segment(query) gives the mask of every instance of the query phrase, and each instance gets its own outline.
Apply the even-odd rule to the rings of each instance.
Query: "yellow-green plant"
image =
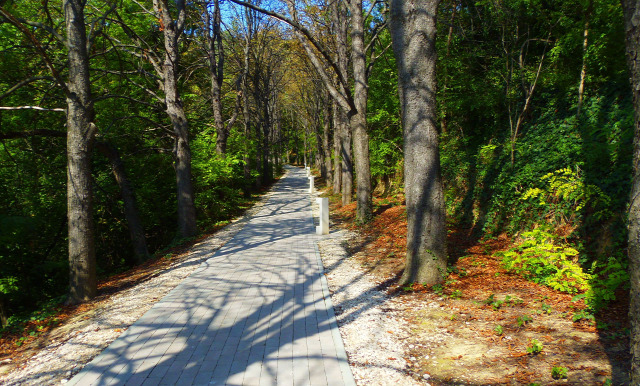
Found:
[[[543,188],[529,188],[521,197],[522,200],[532,200],[539,206],[547,208],[548,216],[560,216],[565,222],[571,220],[588,206],[594,210],[589,216],[591,220],[596,221],[611,214],[609,210],[611,199],[598,186],[584,183],[579,169],[573,170],[569,168],[563,168],[547,174],[539,179],[546,184]]]
[[[564,245],[559,245],[557,237],[539,229],[531,231],[523,233],[524,240],[515,247],[505,252],[501,252],[503,266],[507,270],[521,275],[527,279],[537,283],[543,284],[560,291],[570,293],[576,293],[590,290],[589,282],[591,275],[587,273],[573,260],[578,254],[577,249]]]

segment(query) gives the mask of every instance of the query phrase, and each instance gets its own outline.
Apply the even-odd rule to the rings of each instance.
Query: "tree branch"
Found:
[[[35,136],[52,137],[57,137],[64,138],[68,134],[64,131],[60,131],[43,129],[38,129],[36,130],[27,131],[21,132],[14,132],[0,133],[0,140],[8,139],[27,138]]]
[[[53,65],[49,57],[40,43],[30,30],[27,28],[10,13],[0,6],[0,13],[12,24],[18,28],[21,32],[27,36],[29,40],[33,43],[36,50],[43,60],[60,86],[63,90],[65,96],[70,97],[71,95],[66,83],[62,78],[58,72]]]
[[[55,81],[56,80],[52,77],[48,76],[41,76],[37,77],[32,77],[21,81],[12,87],[6,92],[4,94],[0,95],[0,100],[8,96],[17,90],[29,84],[39,80],[51,80]]]
[[[276,12],[270,11],[250,3],[239,0],[228,0],[234,3],[248,8],[264,14],[273,18],[281,21],[293,27],[296,31],[307,39],[301,39],[301,43],[307,41],[318,51],[333,70],[344,90],[347,90],[348,95],[343,95],[334,87],[321,62],[317,57],[309,45],[303,43],[304,48],[312,62],[325,82],[325,83],[331,94],[343,108],[349,110],[354,108],[351,98],[349,94],[350,87],[337,65],[333,60],[331,56],[320,44],[313,36],[310,31],[298,22]]]
[[[0,106],[0,110],[30,110],[47,111],[62,112],[66,112],[66,109],[60,108],[45,108],[37,106]]]

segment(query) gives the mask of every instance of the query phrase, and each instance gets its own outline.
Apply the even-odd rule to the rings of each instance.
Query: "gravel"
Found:
[[[358,385],[414,385],[421,384],[406,374],[408,364],[404,359],[406,351],[401,341],[407,337],[406,323],[398,316],[404,306],[388,296],[384,290],[378,289],[379,283],[366,273],[359,263],[350,257],[344,246],[350,238],[356,237],[355,233],[342,230],[331,234],[328,238],[318,244],[324,266],[340,332],[343,339],[353,374]]]
[[[358,385],[429,385],[425,382],[418,382],[407,374],[408,364],[403,358],[407,357],[402,341],[408,337],[408,325],[400,315],[406,306],[388,295],[386,291],[380,288],[381,282],[368,274],[356,260],[351,258],[346,248],[349,241],[358,237],[357,232],[338,230],[332,227],[329,234],[318,245],[334,307],[337,321],[354,377]],[[313,199],[312,209],[315,222],[319,216],[318,206]]]

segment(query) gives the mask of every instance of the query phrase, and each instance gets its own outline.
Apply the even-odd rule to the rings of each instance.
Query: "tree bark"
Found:
[[[340,146],[342,175],[341,180],[342,205],[346,205],[352,202],[353,182],[353,170],[351,145],[352,143],[352,133],[348,126],[348,120],[345,112],[341,110],[338,114],[341,128],[341,142]]]
[[[585,20],[583,36],[583,57],[581,70],[579,87],[578,92],[577,117],[579,117],[581,112],[583,102],[584,94],[584,90],[586,78],[586,72],[587,68],[586,64],[587,56],[588,45],[589,23],[590,18],[592,10],[593,3],[590,1],[585,12]]]
[[[341,152],[342,138],[343,134],[342,131],[342,127],[339,122],[338,114],[340,114],[341,110],[335,101],[333,101],[334,142],[333,144],[334,146],[334,154],[333,183],[333,194],[335,195],[340,194],[342,187],[341,183],[342,179],[342,169]]]
[[[324,161],[323,159],[324,165],[323,170],[324,174],[323,177],[329,187],[332,183],[333,178],[332,169],[331,155],[330,140],[331,120],[331,115],[332,101],[327,97],[324,101],[325,105],[324,108],[324,121],[322,143],[323,141]]]
[[[406,265],[401,279],[402,283],[420,282],[430,285],[442,282],[446,271],[446,243],[445,208],[440,169],[439,148],[436,120],[436,16],[439,0],[392,0],[390,7],[390,27],[394,52],[397,60],[402,121],[404,130],[405,188],[408,224]]]
[[[67,107],[67,195],[70,283],[68,302],[72,304],[88,301],[96,295],[97,289],[93,213],[93,199],[91,175],[91,158],[96,130],[94,123],[94,110],[90,87],[89,63],[84,15],[84,0],[63,0],[67,38],[66,42],[69,64],[69,80],[67,85],[69,92],[66,99]]]
[[[362,11],[362,0],[350,0],[351,21],[352,61],[354,80],[354,99],[355,111],[349,112],[349,120],[353,136],[353,144],[355,160],[356,178],[356,196],[357,200],[356,221],[360,223],[367,223],[372,217],[372,195],[369,150],[369,137],[367,129],[366,113],[368,93],[367,66],[364,39],[364,23]]]
[[[203,11],[205,15],[206,43],[206,51],[209,67],[209,71],[211,79],[211,87],[212,109],[216,131],[216,153],[221,154],[226,154],[227,141],[229,134],[229,127],[225,125],[222,115],[222,109],[221,92],[224,76],[224,63],[225,57],[222,43],[221,24],[221,16],[219,0],[213,0],[213,8],[210,13],[209,6],[209,2],[205,3],[205,8]]]
[[[621,0],[625,22],[626,44],[626,52],[627,62],[630,70],[633,102],[635,112],[634,129],[634,145],[633,176],[628,217],[628,249],[630,284],[630,308],[629,315],[631,326],[630,342],[631,358],[630,380],[633,385],[640,384],[640,4],[634,0]]]
[[[191,177],[191,151],[189,143],[189,126],[179,94],[177,80],[177,73],[179,57],[179,48],[178,41],[183,29],[186,9],[184,1],[176,1],[178,16],[176,20],[170,14],[167,0],[154,0],[154,7],[160,20],[164,38],[165,54],[162,77],[165,96],[166,111],[172,123],[176,141],[174,150],[177,187],[178,217],[178,237],[190,237],[197,234],[196,215]]]
[[[102,142],[97,142],[96,147],[101,153],[109,159],[114,177],[119,187],[124,206],[124,210],[134,251],[134,263],[140,264],[149,258],[149,254],[146,241],[144,229],[138,211],[134,192],[131,184],[128,178],[121,158],[116,148],[110,144]]]

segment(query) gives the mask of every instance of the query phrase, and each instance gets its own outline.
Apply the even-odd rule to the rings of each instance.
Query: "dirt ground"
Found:
[[[505,271],[494,253],[509,248],[512,242],[505,236],[489,241],[472,240],[469,230],[448,229],[448,251],[454,260],[444,287],[426,288],[420,284],[402,288],[396,284],[403,269],[406,249],[406,213],[400,199],[375,199],[375,219],[363,228],[353,225],[355,203],[341,208],[334,201],[332,219],[338,226],[358,230],[362,236],[349,245],[349,250],[370,273],[379,277],[392,295],[400,298],[404,304],[403,317],[410,325],[410,333],[405,342],[409,350],[406,359],[410,364],[410,375],[417,380],[434,385],[627,385],[629,363],[627,306],[628,300],[624,293],[619,294],[617,301],[596,317],[596,321],[573,323],[573,315],[585,307],[582,301],[572,302],[573,296],[531,282]],[[557,367],[556,379],[552,378],[553,367]]]

